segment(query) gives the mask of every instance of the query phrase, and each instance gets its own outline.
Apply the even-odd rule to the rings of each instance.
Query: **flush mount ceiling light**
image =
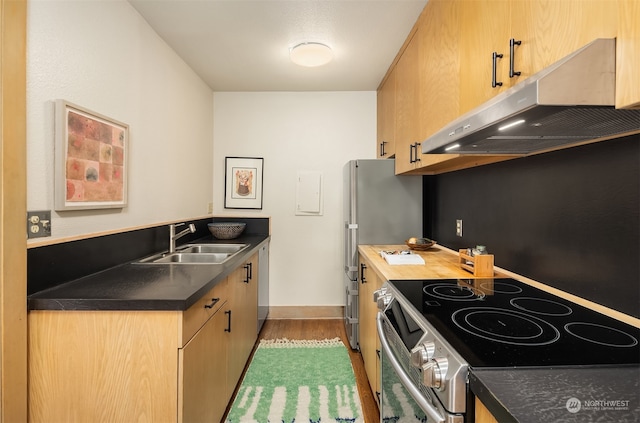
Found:
[[[301,66],[310,67],[315,67],[324,65],[330,62],[333,58],[333,53],[330,47],[322,43],[310,42],[306,42],[294,46],[290,51],[290,57],[293,63]]]

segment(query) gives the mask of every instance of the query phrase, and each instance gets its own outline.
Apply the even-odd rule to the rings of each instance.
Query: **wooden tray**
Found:
[[[467,254],[467,249],[459,249],[459,262],[461,268],[472,273],[475,277],[484,277],[493,276],[494,272],[493,268],[494,264],[494,256],[489,254],[472,256]]]

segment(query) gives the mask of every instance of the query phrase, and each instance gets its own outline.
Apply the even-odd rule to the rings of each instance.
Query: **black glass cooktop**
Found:
[[[414,280],[390,281],[391,285],[402,294],[472,367],[553,366],[578,365],[602,365],[640,363],[640,329],[513,279],[466,279],[462,280]],[[408,321],[404,323],[412,327],[415,322]]]

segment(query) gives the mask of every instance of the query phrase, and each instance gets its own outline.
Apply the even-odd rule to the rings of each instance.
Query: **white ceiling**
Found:
[[[428,0],[150,0],[128,0],[150,25],[214,91],[371,91],[376,89]],[[334,61],[319,68],[307,68],[294,65],[289,59],[289,49],[302,42],[320,42],[329,45],[334,51]]]

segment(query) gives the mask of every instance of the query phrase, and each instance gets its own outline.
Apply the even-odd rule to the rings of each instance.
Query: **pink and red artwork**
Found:
[[[59,135],[65,143],[59,147],[64,147],[64,183],[56,187],[64,191],[64,198],[56,195],[57,209],[61,210],[73,208],[101,208],[124,207],[126,203],[126,161],[128,128],[127,126],[83,110],[64,102],[60,107],[65,107],[63,133]]]

